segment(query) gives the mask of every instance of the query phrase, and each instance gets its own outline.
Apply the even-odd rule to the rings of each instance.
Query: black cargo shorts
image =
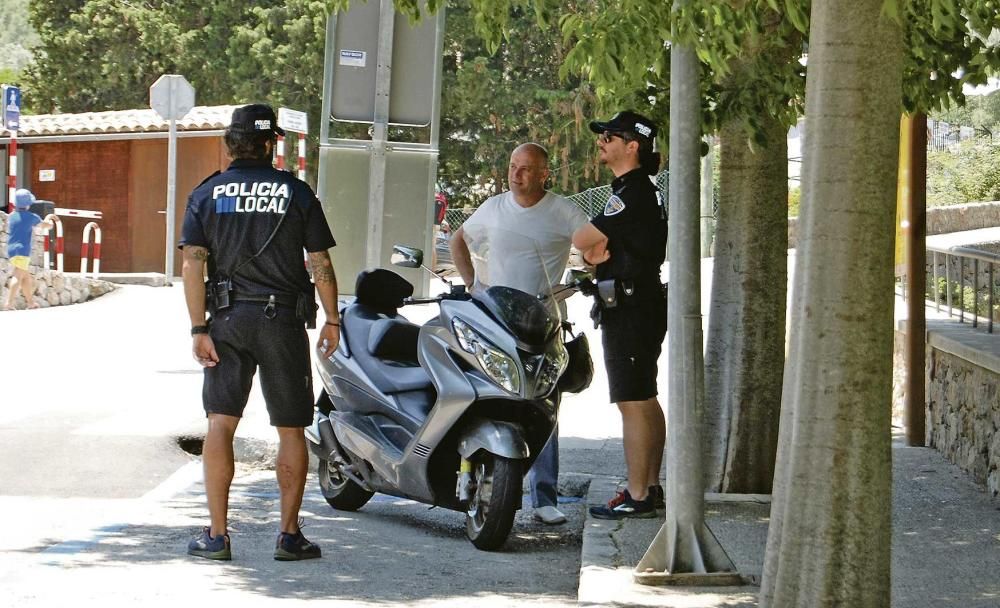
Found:
[[[214,318],[210,327],[210,334],[219,357],[218,365],[204,369],[203,401],[205,412],[241,417],[247,403],[254,375],[259,367],[261,387],[272,427],[305,427],[312,423],[313,415],[313,392],[311,366],[308,338],[303,321],[296,318],[294,307],[278,306],[272,319],[264,313],[265,303],[236,301],[231,307]]]
[[[657,385],[658,361],[667,327],[667,312],[666,299],[657,292],[646,297],[624,300],[616,307],[602,311],[602,341],[611,402],[640,401],[657,397]]]

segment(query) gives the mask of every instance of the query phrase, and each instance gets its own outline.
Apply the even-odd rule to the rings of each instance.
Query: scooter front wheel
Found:
[[[492,550],[497,549],[504,544],[511,530],[516,511],[521,502],[522,486],[522,462],[481,451],[472,458],[475,493],[469,501],[466,516],[466,534],[477,549]]]
[[[318,469],[319,484],[323,495],[329,505],[335,509],[345,511],[357,511],[371,499],[374,493],[366,490],[339,472],[333,463],[327,460],[320,459]]]

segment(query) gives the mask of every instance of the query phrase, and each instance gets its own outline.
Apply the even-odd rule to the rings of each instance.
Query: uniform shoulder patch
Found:
[[[616,195],[611,195],[606,203],[603,213],[606,216],[613,216],[625,210],[625,203]]]

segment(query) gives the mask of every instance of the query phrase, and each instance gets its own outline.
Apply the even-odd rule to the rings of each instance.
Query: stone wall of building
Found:
[[[116,289],[116,285],[111,283],[47,269],[43,269],[43,252],[44,236],[36,235],[32,249],[31,270],[36,280],[35,300],[42,308],[80,303],[98,297]],[[8,215],[0,210],[0,280],[4,281],[0,289],[0,303],[6,304],[8,293],[8,284],[13,273],[13,269],[7,256],[8,226]],[[16,308],[26,308],[24,298],[18,292],[15,301]]]

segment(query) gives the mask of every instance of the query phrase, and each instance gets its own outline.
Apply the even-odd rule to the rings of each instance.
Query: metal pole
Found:
[[[946,304],[948,308],[948,315],[950,319],[953,313],[952,308],[953,304],[952,295],[951,276],[952,256],[945,254],[945,273],[946,295]]]
[[[912,446],[925,446],[925,351],[926,329],[925,306],[926,264],[926,115],[918,112],[908,122],[910,130],[910,158],[908,214],[910,220],[907,243],[908,248],[906,282],[911,297],[907,300],[908,322],[905,336],[906,352],[906,388],[904,394],[904,423],[907,445]]]
[[[700,438],[701,422],[696,412],[697,395],[684,389],[699,389],[687,376],[698,371],[690,368],[698,357],[692,339],[685,332],[700,332],[700,299],[701,289],[699,247],[700,152],[699,121],[690,118],[698,116],[700,111],[698,63],[693,48],[675,44],[671,49],[671,69],[669,209],[670,240],[668,327],[676,329],[668,332],[669,383],[668,388],[668,431],[666,457],[666,500],[669,507],[668,520],[675,517],[677,526],[697,529],[703,522],[703,493]]]
[[[666,455],[665,522],[633,572],[634,580],[644,584],[738,584],[740,579],[729,557],[704,523],[704,488],[701,441],[702,407],[704,398],[699,229],[700,195],[700,121],[701,103],[699,93],[700,70],[697,55],[690,44],[672,44],[671,49],[669,153],[669,269],[670,289],[668,293],[668,393]],[[675,9],[688,2],[680,0],[674,4]]]
[[[368,268],[380,267],[383,233],[382,229],[385,198],[385,180],[390,84],[394,21],[395,12],[392,0],[382,0],[380,5],[379,38],[376,74],[376,82],[369,177],[368,221],[365,263]]]
[[[973,301],[973,319],[972,323],[974,328],[978,327],[978,318],[979,314],[978,301],[979,264],[979,260],[974,258],[973,263],[972,289]]]
[[[333,82],[332,75],[334,71],[334,55],[336,54],[335,39],[336,24],[337,20],[336,13],[331,13],[327,19],[326,30],[326,38],[324,68],[324,75],[320,122],[320,135],[319,142],[321,146],[329,143],[332,98]]]
[[[16,209],[15,200],[15,194],[17,186],[17,141],[18,129],[14,128],[9,130],[10,136],[10,141],[8,145],[9,166],[8,167],[8,213],[12,213]]]
[[[165,271],[167,285],[172,285],[172,279],[174,275],[175,227],[176,191],[176,151],[177,143],[176,120],[172,118],[169,122],[168,141],[168,157],[166,223]]]
[[[705,141],[708,145],[708,153],[702,157],[701,166],[701,193],[700,197],[701,209],[700,220],[701,258],[712,257],[712,244],[714,236],[714,198],[713,175],[713,149],[714,137],[706,136]]]
[[[938,252],[933,250],[932,255],[933,290],[934,294],[935,308],[935,312],[940,312],[940,291],[938,286],[939,282],[938,259]]]
[[[964,286],[965,258],[959,254],[958,258],[959,270],[958,284],[959,290],[958,289],[959,309],[960,309],[959,318],[960,323],[964,323],[965,312],[964,297]]]

